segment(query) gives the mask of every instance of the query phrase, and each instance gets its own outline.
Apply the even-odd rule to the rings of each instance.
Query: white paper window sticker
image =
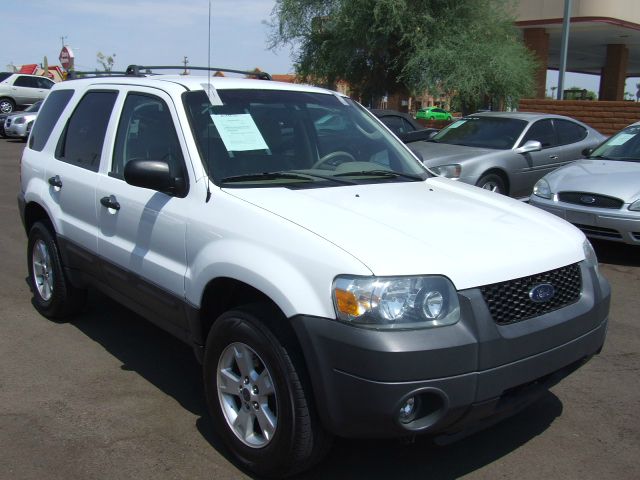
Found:
[[[228,151],[246,151],[267,149],[269,148],[250,114],[221,115],[211,114],[211,117],[216,127],[225,146]]]
[[[609,141],[607,145],[610,146],[617,146],[625,144],[626,142],[635,136],[637,134],[621,133],[614,138]]]
[[[460,127],[462,125],[468,121],[466,120],[459,120],[449,125],[448,128],[452,128],[452,129]]]

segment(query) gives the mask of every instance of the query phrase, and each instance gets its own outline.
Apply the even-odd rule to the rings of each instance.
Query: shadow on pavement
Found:
[[[295,478],[304,479],[334,479],[367,478],[372,479],[417,478],[453,479],[474,471],[508,454],[545,431],[562,412],[562,403],[552,392],[546,392],[541,399],[519,414],[490,428],[448,446],[437,446],[430,439],[418,437],[414,443],[409,444],[394,440],[368,440],[336,439],[328,456],[316,469]],[[222,455],[235,464],[234,460],[214,432],[206,410],[200,367],[190,347],[99,293],[90,292],[87,311],[72,324],[122,362],[122,369],[136,372],[163,392],[176,400],[184,408],[198,416],[196,427],[204,438]]]
[[[596,252],[599,262],[608,264],[624,266],[640,266],[640,246],[631,245],[615,242],[611,242],[591,239],[592,244]]]

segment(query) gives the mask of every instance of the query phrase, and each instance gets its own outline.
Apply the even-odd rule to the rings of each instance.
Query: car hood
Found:
[[[411,150],[421,155],[423,163],[427,167],[458,163],[467,159],[494,154],[501,150],[465,146],[431,142],[419,142],[409,146]]]
[[[549,182],[552,192],[571,191],[600,194],[621,199],[628,203],[640,198],[640,162],[605,160],[590,160],[586,159],[574,162],[549,174],[544,178]]]
[[[582,245],[584,237],[576,228],[555,216],[507,197],[443,178],[433,178],[423,182],[364,185],[310,189],[264,188],[246,189],[224,189],[227,193],[295,223],[334,244],[362,262],[377,276],[439,274],[449,277],[459,290],[503,281],[549,270],[582,260],[584,256]],[[296,240],[283,237],[282,242],[291,242]]]

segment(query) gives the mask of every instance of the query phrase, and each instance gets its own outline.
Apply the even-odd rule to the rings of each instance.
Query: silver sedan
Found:
[[[414,142],[409,145],[428,168],[436,174],[515,197],[526,197],[537,180],[551,171],[582,157],[585,149],[594,148],[606,138],[591,127],[568,117],[556,115],[518,112],[485,112],[465,117],[449,125],[428,141]]]
[[[626,128],[608,140],[590,154],[588,158],[573,163],[548,174],[536,183],[530,200],[531,204],[555,214],[571,222],[583,231],[588,237],[616,241],[634,245],[640,245],[640,121]]]

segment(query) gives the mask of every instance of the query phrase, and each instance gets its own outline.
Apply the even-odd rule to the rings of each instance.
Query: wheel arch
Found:
[[[25,208],[24,217],[24,222],[25,232],[28,234],[32,227],[36,222],[41,221],[46,224],[49,229],[50,229],[52,234],[55,233],[55,229],[53,227],[53,223],[47,211],[41,205],[33,201],[26,204]]]
[[[510,183],[509,178],[505,170],[497,167],[494,167],[487,170],[481,174],[478,178],[479,178],[478,182],[484,177],[492,174],[496,175],[500,177],[504,183],[505,187],[505,195],[509,196],[511,186]]]

